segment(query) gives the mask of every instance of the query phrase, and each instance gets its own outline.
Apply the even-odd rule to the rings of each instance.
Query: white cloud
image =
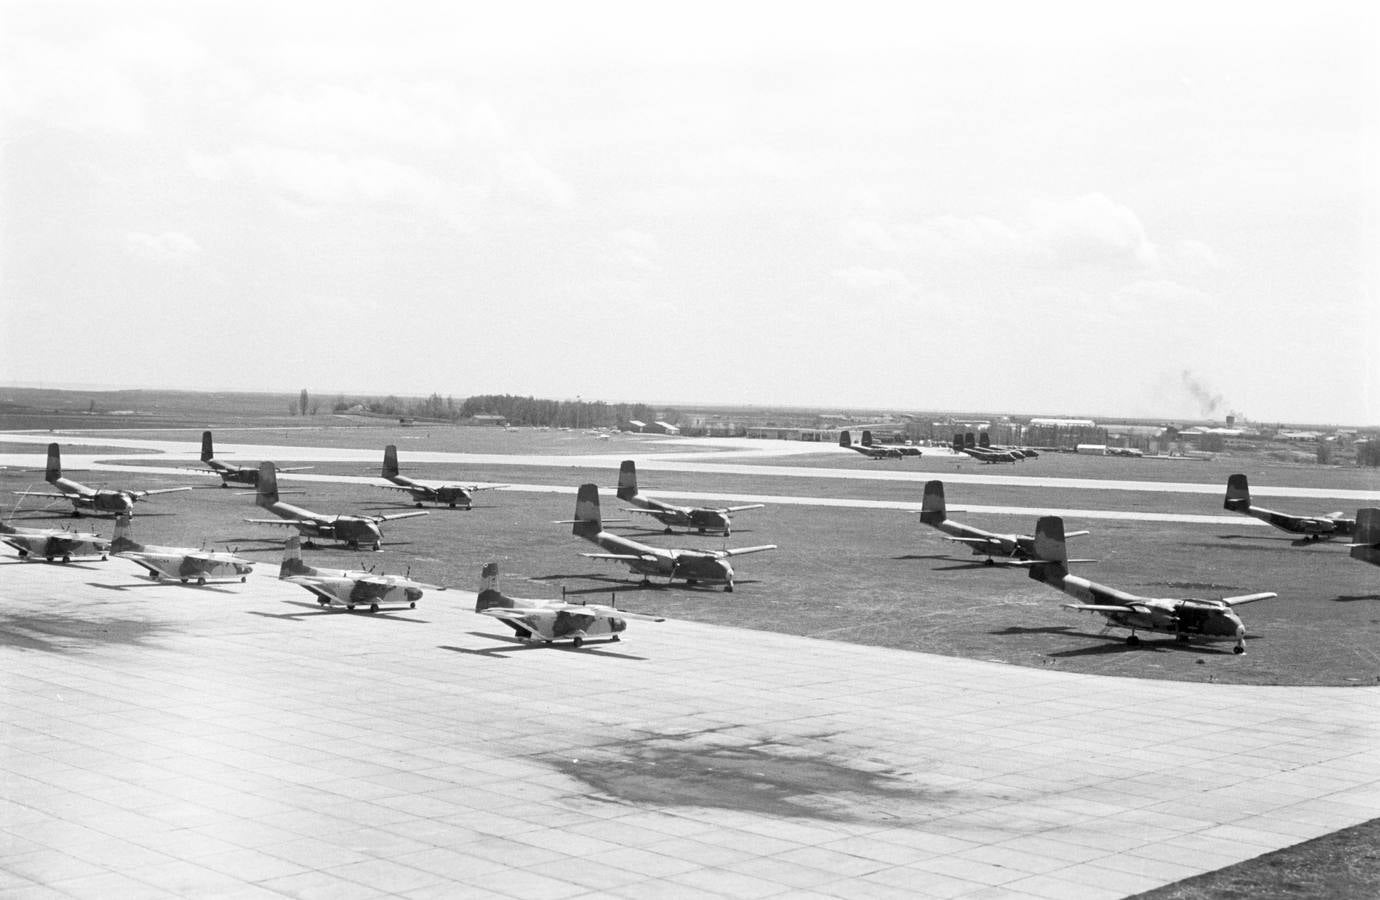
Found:
[[[125,235],[126,247],[130,253],[143,259],[159,263],[176,264],[190,263],[201,255],[202,249],[194,239],[180,232],[164,232],[156,235],[142,232],[131,232]]]
[[[193,154],[188,161],[191,171],[198,176],[212,180],[246,180],[294,199],[323,204],[364,203],[429,204],[442,192],[435,180],[414,168],[375,157],[343,157],[329,152],[316,152],[277,146],[255,145],[236,149],[223,156]]]
[[[1070,200],[1037,202],[1032,206],[1028,235],[1036,252],[1047,255],[1056,264],[1123,265],[1130,264],[1151,268],[1158,263],[1159,253],[1149,239],[1139,218],[1130,208],[1115,202],[1102,193],[1090,193]]]

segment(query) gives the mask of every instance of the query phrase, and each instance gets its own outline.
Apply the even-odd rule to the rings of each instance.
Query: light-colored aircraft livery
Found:
[[[107,559],[111,541],[93,533],[74,532],[63,529],[16,527],[0,521],[0,542],[14,548],[21,559],[43,559],[49,562],[59,561],[64,563],[84,559]]]
[[[133,503],[153,495],[191,490],[190,486],[172,488],[139,490],[120,490],[92,488],[62,476],[60,449],[58,443],[50,443],[48,447],[45,480],[56,489],[56,493],[45,493],[17,492],[32,496],[48,496],[69,500],[73,505],[72,517],[80,517],[84,509],[95,514],[133,515]]]
[[[1019,565],[1021,561],[1030,560],[1034,554],[1034,538],[1026,535],[993,533],[948,519],[943,482],[939,480],[930,480],[925,485],[920,516],[923,523],[948,535],[947,540],[965,544],[971,548],[974,555],[985,555],[987,564]],[[1066,537],[1086,535],[1088,531],[1069,532]],[[1092,560],[1072,560],[1076,562],[1088,562]]]
[[[634,505],[632,509],[626,507],[623,511],[650,515],[665,526],[665,533],[670,534],[673,526],[696,530],[701,534],[711,531],[720,532],[726,537],[731,534],[731,513],[762,508],[764,504],[757,503],[726,507],[692,507],[669,504],[641,494],[639,490],[635,464],[634,460],[623,460],[620,466],[617,498]]]
[[[589,558],[613,560],[627,564],[632,572],[643,575],[643,582],[648,583],[651,576],[667,577],[668,581],[679,579],[692,586],[700,582],[724,585],[725,592],[734,591],[734,571],[728,560],[733,556],[776,549],[775,544],[723,550],[670,549],[650,546],[603,530],[597,486],[591,482],[579,486],[572,533],[611,552],[580,554]]]
[[[383,608],[414,608],[426,590],[445,591],[446,587],[414,581],[408,576],[391,575],[362,570],[331,570],[319,569],[306,565],[302,559],[300,538],[293,534],[285,544],[284,556],[280,565],[280,579],[301,586],[316,596],[318,604],[324,607],[339,605],[352,612],[358,606],[366,607],[370,612],[377,612]]]
[[[1339,511],[1320,516],[1300,516],[1283,513],[1252,505],[1247,475],[1238,473],[1229,476],[1223,505],[1225,509],[1242,513],[1266,522],[1276,528],[1291,534],[1302,535],[1302,541],[1306,543],[1353,535],[1357,525],[1356,520],[1347,518]]]
[[[257,486],[259,477],[259,468],[255,466],[240,466],[227,463],[215,457],[212,432],[208,430],[202,433],[202,441],[200,459],[222,478],[222,487],[227,488],[233,483],[249,486]],[[283,467],[276,470],[280,472],[305,471],[313,467]]]
[[[298,528],[299,532],[308,539],[304,546],[312,548],[311,538],[320,537],[344,543],[351,549],[356,549],[362,545],[369,545],[375,550],[381,549],[382,534],[378,524],[383,521],[427,515],[425,511],[370,516],[360,515],[335,515],[321,514],[283,502],[279,498],[275,467],[272,462],[266,461],[260,464],[255,504],[272,512],[278,519],[244,519],[248,522]]]
[[[1051,586],[1081,602],[1061,605],[1066,609],[1099,613],[1105,617],[1109,627],[1129,628],[1128,645],[1140,643],[1137,630],[1173,634],[1180,643],[1196,639],[1206,641],[1235,641],[1233,653],[1244,654],[1246,628],[1232,608],[1243,604],[1276,597],[1276,593],[1266,592],[1216,599],[1174,598],[1149,598],[1118,590],[1069,574],[1062,518],[1054,515],[1038,519],[1029,574],[1031,578]]]
[[[551,643],[557,640],[570,640],[577,647],[582,646],[586,639],[607,636],[608,641],[618,641],[620,633],[626,630],[626,619],[634,619],[661,622],[664,618],[622,611],[611,605],[571,603],[565,600],[549,600],[514,598],[506,596],[499,588],[498,563],[490,562],[483,567],[474,612],[499,619],[512,628],[519,639]]]
[[[193,548],[146,545],[133,540],[131,521],[128,516],[122,515],[116,518],[116,526],[111,545],[112,555],[131,560],[146,570],[154,582],[165,578],[176,579],[183,583],[193,582],[203,586],[210,581],[246,581],[255,561],[240,557],[230,552],[216,552]]]
[[[489,485],[467,484],[429,480],[419,480],[400,475],[396,445],[390,444],[385,447],[381,476],[391,483],[382,487],[409,492],[419,509],[426,502],[445,504],[452,508],[462,505],[466,511],[472,508],[473,494],[480,491],[496,489],[507,485]]]
[[[1380,508],[1362,508],[1357,512],[1355,533],[1349,553],[1352,558],[1375,565],[1380,566]]]

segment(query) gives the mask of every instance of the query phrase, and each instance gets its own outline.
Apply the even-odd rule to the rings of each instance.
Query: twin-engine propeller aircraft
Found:
[[[1279,596],[1272,591],[1217,599],[1168,599],[1141,597],[1068,574],[1063,520],[1055,515],[1038,519],[1029,574],[1031,578],[1062,591],[1081,602],[1061,604],[1066,609],[1099,613],[1106,618],[1108,627],[1128,628],[1131,632],[1126,641],[1130,646],[1140,644],[1137,630],[1173,634],[1180,643],[1196,639],[1206,641],[1235,641],[1234,654],[1245,653],[1245,626],[1234,611],[1234,606]]]
[[[1023,454],[1012,451],[994,449],[990,447],[984,448],[977,445],[976,437],[971,431],[966,434],[954,433],[952,441],[952,448],[955,453],[965,454],[982,462],[990,464],[999,463],[1014,463],[1024,458]]]
[[[16,527],[0,521],[0,541],[16,550],[21,559],[42,558],[49,562],[59,560],[64,563],[77,559],[107,559],[110,541],[96,534],[75,532],[62,529]]]
[[[1349,551],[1351,557],[1361,561],[1380,566],[1380,508],[1362,508],[1357,512],[1355,535]]]
[[[557,640],[570,640],[575,647],[581,647],[587,638],[607,636],[609,641],[619,641],[621,632],[626,630],[626,619],[635,619],[662,622],[664,618],[627,612],[608,605],[571,603],[564,600],[525,599],[508,597],[499,588],[498,563],[490,562],[483,567],[474,612],[497,618],[512,628],[519,639],[527,641],[540,641],[549,644]]]
[[[80,517],[84,509],[96,514],[133,515],[133,503],[152,495],[192,490],[190,486],[172,488],[141,490],[117,490],[92,488],[62,476],[60,451],[58,443],[50,443],[48,447],[45,480],[55,488],[57,493],[47,494],[23,492],[30,496],[49,496],[69,500],[73,505],[72,517]]]
[[[413,608],[426,590],[445,591],[446,587],[414,581],[408,576],[390,575],[361,570],[323,570],[306,565],[301,558],[301,539],[294,534],[286,541],[284,554],[280,567],[280,579],[298,585],[311,592],[321,606],[341,605],[352,612],[356,606],[366,606],[370,612],[377,612],[386,605],[392,608]]]
[[[266,461],[260,464],[255,504],[272,512],[278,519],[244,519],[247,522],[297,528],[307,539],[304,547],[313,548],[311,538],[318,537],[342,542],[352,550],[366,543],[376,551],[381,548],[381,531],[378,524],[383,521],[427,515],[426,511],[421,511],[372,516],[356,515],[330,515],[318,513],[280,501],[274,463]]]
[[[227,488],[233,483],[252,487],[258,485],[259,471],[258,466],[237,466],[215,458],[212,435],[212,431],[203,431],[200,459],[222,478],[222,487]],[[284,467],[278,469],[279,472],[288,472],[305,471],[313,467]]]
[[[622,511],[651,515],[665,526],[665,533],[672,534],[672,526],[696,529],[701,535],[708,531],[721,532],[726,538],[731,532],[731,519],[729,514],[741,511],[763,508],[764,504],[759,503],[715,508],[678,506],[659,501],[639,493],[635,462],[631,460],[623,460],[620,467],[617,497],[633,506]]]
[[[1357,525],[1356,519],[1346,519],[1341,511],[1313,517],[1287,514],[1252,505],[1247,475],[1238,473],[1229,475],[1223,509],[1239,512],[1264,521],[1276,528],[1291,534],[1301,535],[1305,543],[1332,539],[1336,537],[1354,535]]]
[[[507,485],[482,485],[430,480],[419,480],[400,475],[396,445],[385,446],[381,476],[392,484],[378,486],[408,492],[420,509],[424,502],[446,504],[452,509],[461,504],[466,511],[472,508],[473,494],[479,491],[500,488]]]
[[[612,552],[580,554],[588,558],[614,560],[627,564],[632,572],[643,575],[643,584],[648,583],[651,576],[663,576],[670,580],[681,579],[691,586],[700,582],[724,584],[724,592],[734,591],[734,571],[728,560],[733,556],[776,549],[775,544],[723,550],[666,549],[643,544],[603,530],[597,486],[587,482],[578,489],[575,518],[571,521],[573,534]]]
[[[839,444],[841,448],[852,450],[875,460],[886,459],[900,459],[902,454],[897,448],[874,445],[872,441],[872,435],[870,430],[862,430],[861,444],[852,444],[849,430],[841,430]]]
[[[948,519],[943,482],[939,480],[932,480],[925,483],[921,514],[921,522],[950,536],[946,539],[970,546],[974,555],[985,555],[987,564],[1019,565],[1021,561],[1032,559],[1034,552],[1034,538],[1026,535],[992,533]],[[1086,535],[1088,531],[1069,532],[1066,537]],[[1092,560],[1072,560],[1076,562],[1089,562]]]
[[[1026,447],[1016,447],[996,445],[991,444],[989,433],[983,431],[977,437],[978,449],[1002,453],[1015,454],[1019,459],[1038,458],[1039,454],[1036,450]]]
[[[146,545],[135,541],[132,536],[131,521],[128,516],[122,515],[116,518],[116,526],[111,545],[112,555],[131,560],[146,570],[152,580],[158,581],[165,577],[176,579],[185,584],[191,581],[203,586],[209,581],[246,581],[255,561],[240,557],[230,552],[216,552],[193,548]]]

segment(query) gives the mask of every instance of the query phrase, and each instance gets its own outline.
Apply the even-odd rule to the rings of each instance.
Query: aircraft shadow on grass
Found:
[[[1258,546],[1249,547],[1249,549],[1274,549],[1273,545],[1286,543],[1294,547],[1307,547],[1324,546],[1330,543],[1334,546],[1345,546],[1342,544],[1304,538],[1295,538],[1262,534],[1257,535],[1224,534],[1216,536],[1222,540],[1247,541],[1257,542]],[[1209,542],[1198,542],[1187,545],[1209,548],[1220,546]]]
[[[1332,599],[1332,602],[1346,602],[1369,601],[1380,601],[1380,593],[1371,593],[1373,594],[1353,595],[1340,595]]]
[[[578,648],[568,641],[559,641],[548,644],[540,641],[534,642],[526,641],[512,636],[478,632],[468,632],[474,637],[505,642],[506,646],[498,646],[481,649],[473,649],[439,644],[439,649],[465,654],[496,658],[505,658],[512,653],[534,650],[559,651],[634,661],[647,661],[646,657],[608,650],[606,646],[611,642],[587,642]]]
[[[716,584],[699,584],[691,585],[679,580],[669,583],[662,581],[645,581],[632,580],[625,576],[610,575],[597,573],[564,573],[541,576],[532,576],[526,579],[535,582],[569,580],[597,581],[616,586],[620,591],[665,590],[687,591],[695,593],[711,592],[716,593],[723,592]],[[606,587],[589,589],[567,589],[566,594],[573,594],[606,591]],[[735,579],[736,585],[747,585],[759,583],[757,579],[740,579]]]
[[[1075,631],[1067,631],[1068,635],[1081,635],[1091,639],[1100,638],[1107,642],[1045,654],[1052,658],[1067,659],[1127,653],[1164,652],[1172,651],[1191,653],[1196,655],[1215,656],[1224,654],[1228,658],[1232,658],[1230,645],[1217,645],[1199,642],[1179,642],[1172,636],[1143,632],[1140,643],[1136,645],[1127,644],[1125,636],[1111,633],[1099,634],[1086,634]],[[1251,635],[1251,641],[1262,641],[1262,635]]]
[[[320,616],[344,614],[418,624],[428,624],[429,620],[426,620],[391,614],[390,610],[381,610],[377,612],[370,612],[368,608],[363,606],[355,610],[349,610],[339,606],[323,607],[318,604],[293,601],[284,601],[285,604],[302,608],[303,612],[287,613],[272,613],[254,610],[249,610],[247,614],[268,618],[296,621]]]
[[[229,582],[224,585],[210,583],[203,585],[198,585],[194,581],[182,582],[177,579],[165,578],[157,582],[149,580],[137,581],[125,584],[107,584],[88,582],[88,586],[102,589],[122,592],[130,589],[167,588],[192,589],[197,591],[232,596],[237,596],[240,592],[233,590],[228,590]]]
[[[21,559],[13,557],[0,558],[0,566],[17,565],[31,565],[38,564],[59,566],[69,569],[78,569],[92,571],[106,571],[105,563],[92,561],[88,563],[76,561],[64,563],[55,561],[50,563],[43,559]]]

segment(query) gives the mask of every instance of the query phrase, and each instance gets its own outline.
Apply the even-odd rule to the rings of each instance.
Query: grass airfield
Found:
[[[1169,462],[1049,454],[1012,466],[991,466],[948,456],[875,462],[830,446],[759,442],[672,440],[623,435],[605,441],[579,431],[359,426],[217,429],[217,454],[232,462],[256,463],[255,450],[273,451],[279,463],[313,465],[303,476],[282,476],[288,502],[322,513],[388,513],[413,509],[405,493],[368,486],[385,443],[398,443],[404,475],[515,486],[480,493],[473,511],[431,507],[429,516],[384,524],[384,550],[368,554],[327,545],[306,555],[315,564],[407,573],[427,581],[472,589],[484,561],[499,561],[509,593],[540,597],[570,595],[673,618],[1081,673],[1238,684],[1360,685],[1380,682],[1380,570],[1349,559],[1341,541],[1294,547],[1291,536],[1221,509],[1221,488],[1230,472],[1247,471],[1262,505],[1296,513],[1353,512],[1380,484],[1375,472],[1268,464],[1256,459]],[[1027,578],[1023,570],[991,566],[917,521],[923,480],[945,478],[951,518],[991,531],[1031,533],[1039,510],[1065,515],[1067,527],[1094,532],[1071,540],[1071,553],[1098,561],[1075,569],[1093,580],[1146,595],[1215,597],[1269,590],[1281,596],[1241,608],[1248,631],[1248,654],[1234,657],[1228,644],[1177,645],[1170,636],[1145,635],[1139,649],[1124,644],[1125,630],[1104,631],[1101,617],[1060,609],[1064,596]],[[232,547],[275,568],[288,529],[242,522],[261,513],[247,497],[206,475],[72,471],[89,485],[144,487],[194,484],[194,492],[152,498],[136,506],[136,535],[146,543]],[[781,549],[735,559],[739,590],[637,583],[623,566],[579,557],[592,548],[552,522],[572,516],[574,487],[586,480],[600,484],[609,528],[655,545],[712,548],[774,543]],[[733,536],[662,534],[645,516],[621,513],[613,491],[618,458],[638,459],[643,492],[678,503],[699,497],[768,501],[768,508],[738,514]],[[139,446],[130,465],[195,469],[200,430],[100,431],[92,455],[109,459],[122,441],[177,441],[186,451],[179,460]],[[30,499],[18,518],[34,525],[71,523],[63,501],[40,508]],[[34,471],[0,471],[9,491],[43,486]],[[0,441],[0,452],[29,453],[40,471],[42,445]],[[86,457],[88,449],[69,442],[65,458]],[[114,560],[108,566],[138,576],[133,564]],[[1119,517],[1126,514],[1194,521],[1149,521]],[[476,462],[433,462],[457,452]],[[722,472],[677,471],[695,465],[723,468]],[[1270,489],[1321,495],[1273,497]],[[1137,490],[1134,482],[1156,482],[1156,490]]]

